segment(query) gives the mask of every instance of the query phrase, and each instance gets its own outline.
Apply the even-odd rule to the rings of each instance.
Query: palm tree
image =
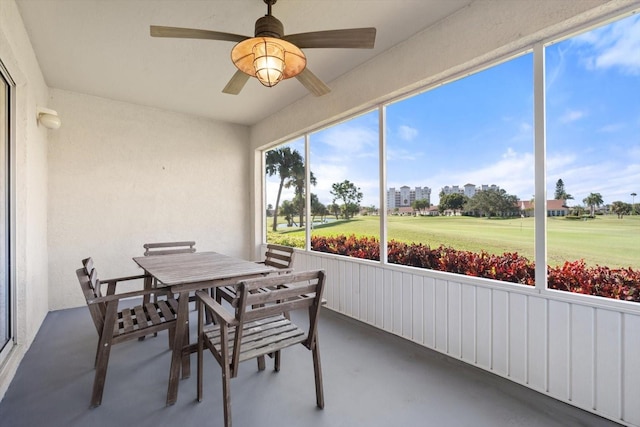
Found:
[[[590,206],[591,212],[591,216],[594,217],[596,208],[603,204],[604,203],[602,197],[600,193],[590,193],[584,200],[583,198],[583,202],[586,205]]]
[[[294,202],[298,208],[300,228],[304,225],[304,210],[306,202],[304,195],[306,172],[304,163],[296,164],[295,163],[292,168],[288,180],[284,183],[284,187],[287,188],[293,187],[295,192]],[[316,179],[312,172],[310,172],[310,184],[315,186],[317,183]]]
[[[628,213],[632,212],[631,207],[629,204],[621,201],[614,201],[611,206],[612,211],[617,214],[618,219],[622,219],[625,214],[630,214]]]
[[[298,170],[301,166],[304,170],[304,164],[303,159],[299,152],[288,147],[282,147],[267,152],[265,161],[266,167],[266,174],[269,176],[278,175],[280,179],[279,187],[275,206],[274,210],[273,231],[277,230],[278,209],[280,201],[282,189],[287,179],[291,178],[293,171]]]

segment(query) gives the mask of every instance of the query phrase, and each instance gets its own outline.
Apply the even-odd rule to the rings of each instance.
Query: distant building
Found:
[[[453,186],[446,186],[441,189],[441,192],[445,194],[445,195],[456,194],[464,194],[464,190],[459,188],[459,186],[455,185]]]
[[[449,186],[445,186],[441,188],[441,192],[446,195],[453,194],[464,194],[466,197],[471,198],[478,192],[483,191],[492,190],[496,191],[500,189],[500,187],[494,184],[490,185],[484,184],[480,186],[476,186],[475,184],[467,183],[461,188],[457,185]]]
[[[388,209],[392,210],[396,208],[410,207],[415,200],[426,200],[430,205],[431,189],[428,187],[416,187],[412,189],[408,186],[403,186],[397,190],[393,187],[389,188],[387,194],[387,205]]]
[[[565,204],[566,200],[557,200],[553,199],[551,200],[547,200],[547,217],[567,216],[569,212],[569,208]],[[518,203],[522,217],[532,217],[534,214],[534,207],[535,203],[531,201],[523,201],[519,200]]]

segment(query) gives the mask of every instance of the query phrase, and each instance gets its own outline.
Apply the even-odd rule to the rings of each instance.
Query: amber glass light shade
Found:
[[[231,54],[232,60],[236,67],[243,72],[258,79],[263,85],[271,87],[284,79],[294,77],[303,71],[306,66],[306,57],[298,47],[284,40],[270,37],[255,37],[238,43],[232,50]]]

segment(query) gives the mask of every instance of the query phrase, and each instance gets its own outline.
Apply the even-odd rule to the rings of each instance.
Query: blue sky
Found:
[[[533,55],[528,53],[496,66],[387,106],[387,187],[427,186],[432,188],[431,203],[437,203],[439,190],[446,185],[495,184],[524,200],[533,197]],[[619,199],[631,203],[630,192],[640,193],[640,16],[633,16],[546,47],[547,125],[547,196],[552,199],[557,179],[563,179],[566,191],[575,197],[569,204],[579,204],[591,192],[600,192],[606,204]],[[379,205],[378,158],[378,112],[374,111],[311,135],[311,168],[319,183],[312,190],[324,204],[332,202],[329,192],[332,183],[348,179],[360,187],[364,195],[363,205]],[[272,177],[267,184],[267,202],[274,204],[277,188]],[[290,144],[304,154],[304,146],[301,139]],[[291,192],[284,192],[283,199],[291,199]]]

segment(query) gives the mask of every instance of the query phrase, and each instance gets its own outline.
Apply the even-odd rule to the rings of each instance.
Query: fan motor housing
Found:
[[[255,37],[269,37],[276,38],[280,39],[284,33],[284,28],[282,22],[273,16],[271,15],[267,15],[258,19],[255,24]]]

